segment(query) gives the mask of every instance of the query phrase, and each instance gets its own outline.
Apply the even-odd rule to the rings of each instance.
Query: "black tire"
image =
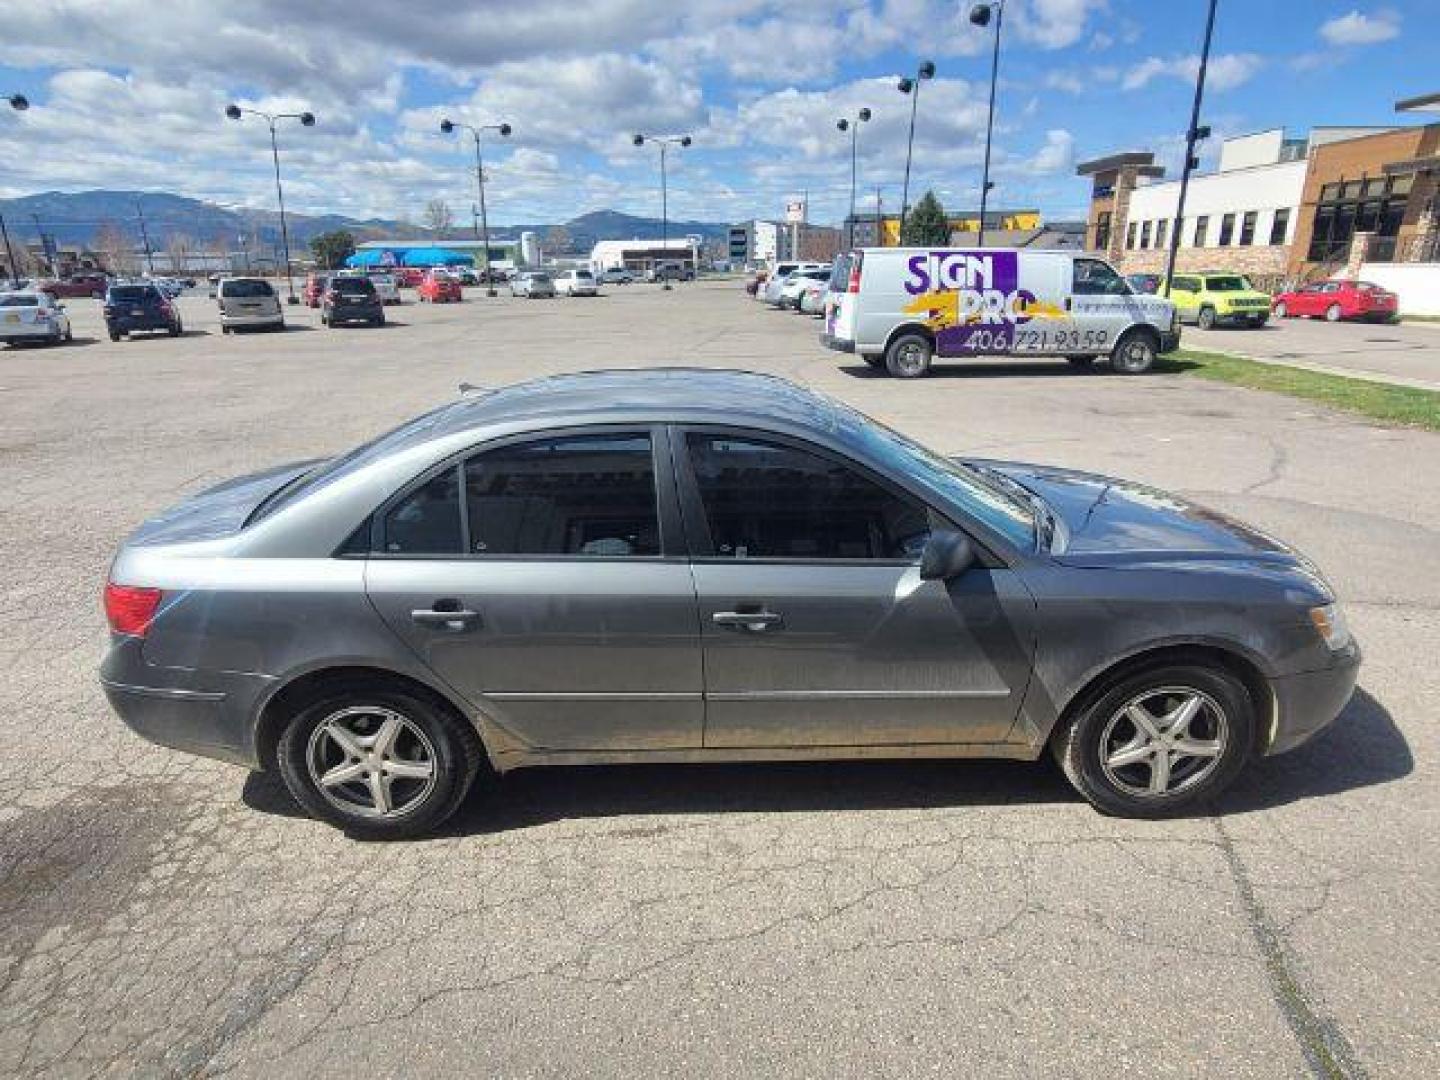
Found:
[[[1153,368],[1157,355],[1157,342],[1153,334],[1142,330],[1132,330],[1122,335],[1111,354],[1111,366],[1114,371],[1128,375],[1138,375],[1147,373]]]
[[[177,320],[173,325],[168,328],[168,334],[172,337],[179,337],[183,332],[183,325]]]
[[[881,370],[885,370],[886,365],[885,356],[878,354],[861,354],[861,357],[868,366],[874,369]]]
[[[1096,362],[1097,357],[1093,355],[1071,355],[1066,357],[1069,364],[1074,368],[1078,370],[1091,370]]]
[[[68,343],[74,341],[73,328],[67,325],[64,335],[64,341]]]
[[[899,335],[890,344],[885,354],[885,366],[891,377],[907,379],[923,377],[929,373],[933,358],[933,344],[929,338],[921,334],[912,332]]]
[[[1326,322],[1336,322],[1341,321],[1343,312],[1339,304],[1332,304],[1325,311],[1324,315]]]
[[[373,326],[378,327],[376,328],[385,326],[386,322],[383,312],[373,320]]]
[[[1160,818],[1183,812],[1219,795],[1247,764],[1255,744],[1255,709],[1245,686],[1231,672],[1216,666],[1179,663],[1152,667],[1124,676],[1090,697],[1051,739],[1051,749],[1065,776],[1081,795],[1102,813],[1123,817]],[[1140,726],[1129,719],[1128,704],[1138,702],[1162,730],[1153,702],[1181,702],[1184,694],[1202,699],[1195,718],[1186,724],[1190,745],[1209,744],[1219,748],[1217,755],[1183,755],[1166,748],[1165,776],[1170,790],[1156,795],[1142,790],[1155,783],[1154,752],[1148,759],[1116,764],[1117,755],[1145,753]]]
[[[301,710],[283,730],[277,746],[278,767],[288,791],[312,816],[341,828],[350,836],[371,839],[402,839],[430,832],[449,818],[463,801],[481,765],[482,749],[473,728],[454,714],[406,691],[359,683],[329,694]],[[377,733],[386,716],[398,716],[406,723],[394,757],[355,759],[339,750],[338,763],[375,764],[396,760],[432,763],[432,780],[392,778],[384,790],[401,805],[388,814],[376,813],[369,780],[361,778],[331,787],[335,794],[327,795],[315,778],[310,759],[315,755],[317,768],[326,755],[340,748],[316,729],[346,710],[356,710],[346,725],[360,725],[372,720]]]
[[[111,331],[108,336],[112,342],[116,342],[120,341],[122,336],[119,332]]]
[[[1213,308],[1209,307],[1202,307],[1199,312],[1197,318],[1197,325],[1199,329],[1206,330],[1210,330],[1214,328],[1216,324],[1216,314]]]

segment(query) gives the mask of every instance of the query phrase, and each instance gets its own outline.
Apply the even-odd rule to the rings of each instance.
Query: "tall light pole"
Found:
[[[226,117],[237,122],[244,114],[256,115],[266,120],[269,128],[280,217],[288,294],[288,304],[298,303],[294,290],[287,222],[283,198],[276,130],[276,121],[284,119],[295,119],[304,127],[313,127],[316,122],[314,114],[310,112],[272,114],[259,110],[241,107],[232,103],[225,110]]]
[[[0,215],[0,236],[3,240],[10,272],[12,284],[17,285],[19,281],[18,272],[7,229],[4,222],[3,215]],[[29,109],[29,100],[24,94],[16,93],[8,96],[7,100],[12,109],[23,112]]]
[[[850,204],[849,208],[847,247],[854,248],[855,207],[857,174],[857,147],[859,124],[870,121],[872,113],[869,108],[863,107],[858,110],[855,119],[843,118],[837,122],[837,127],[841,132],[850,131],[852,144],[851,153]]]
[[[668,196],[667,173],[667,151],[670,146],[689,147],[692,143],[692,138],[688,135],[668,137],[660,137],[638,133],[633,136],[633,144],[640,148],[647,140],[659,145],[660,151],[662,210],[662,251],[668,253]],[[667,276],[661,283],[665,291],[672,288]]]
[[[912,104],[907,145],[907,149],[899,224],[899,242],[903,244],[903,231],[908,209],[908,188],[910,176],[914,134],[919,93],[921,83],[934,77],[936,70],[935,64],[927,60],[918,65],[915,79],[907,77],[900,79],[897,85],[898,91],[911,96]]]
[[[1210,136],[1210,127],[1198,125],[1216,11],[1216,0],[1210,0],[1202,51],[1197,76],[1189,126],[1187,130],[1186,151],[1177,203],[1176,219],[1171,234],[1165,276],[1165,298],[1169,297],[1183,223],[1183,216],[1190,175],[1198,163],[1194,155],[1195,143]]]
[[[993,13],[995,21],[995,31],[990,86],[979,226],[977,246],[984,248],[985,223],[989,192],[993,186],[989,178],[994,112],[998,67],[998,59],[1002,29],[1004,4],[1003,0],[994,0],[994,2],[976,4],[969,13],[969,21],[980,28],[987,26]]]
[[[447,118],[440,121],[441,133],[450,134],[459,129],[464,129],[472,135],[475,153],[477,182],[482,233],[483,269],[487,296],[492,297],[497,295],[491,271],[490,242],[486,209],[483,162],[481,144],[481,133],[485,131],[495,131],[502,137],[509,137],[513,129],[509,123],[490,125],[472,125],[462,122],[455,122]]]

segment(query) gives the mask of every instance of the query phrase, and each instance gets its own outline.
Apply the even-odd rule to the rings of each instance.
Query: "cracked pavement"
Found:
[[[318,331],[313,312],[292,312],[289,334],[222,337],[204,297],[182,300],[190,337],[108,343],[91,301],[70,301],[80,343],[62,350],[0,350],[0,663],[0,1075],[385,1075],[1106,1076],[1435,1076],[1440,1070],[1440,794],[1436,789],[1440,635],[1440,437],[1370,424],[1294,400],[1166,374],[1142,378],[1073,374],[1066,365],[984,363],[901,384],[817,346],[813,321],[760,308],[727,282],[661,292],[634,285],[593,301],[484,301],[398,309],[386,330]],[[1241,516],[1299,545],[1337,585],[1367,656],[1359,692],[1333,729],[1296,753],[1254,764],[1214,816],[1151,823],[1103,819],[1077,800],[1048,761],[598,768],[521,772],[478,789],[440,837],[401,845],[359,844],[302,816],[276,779],[143,744],[110,714],[95,680],[105,636],[98,596],[115,543],[143,517],[195,489],[269,464],[337,451],[453,394],[460,380],[489,385],[575,368],[663,363],[726,364],[782,373],[841,397],[945,452],[1040,460],[1139,478]]]

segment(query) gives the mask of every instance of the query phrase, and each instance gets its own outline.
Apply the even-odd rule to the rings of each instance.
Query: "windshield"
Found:
[[[959,506],[971,517],[998,533],[1016,547],[1026,551],[1033,550],[1037,543],[1035,508],[1031,500],[1007,489],[977,469],[943,457],[874,419],[837,403],[838,418],[844,434],[877,461],[917,482],[942,500]]]
[[[1214,292],[1249,291],[1251,287],[1247,279],[1238,275],[1225,275],[1205,278],[1207,290]]]

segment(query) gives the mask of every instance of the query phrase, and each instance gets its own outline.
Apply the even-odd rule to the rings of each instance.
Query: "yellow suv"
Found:
[[[1174,302],[1182,322],[1193,322],[1201,329],[1209,330],[1220,324],[1255,327],[1263,326],[1269,318],[1271,310],[1271,296],[1253,288],[1246,277],[1231,273],[1176,274],[1168,297]],[[1163,281],[1156,292],[1164,296]]]

